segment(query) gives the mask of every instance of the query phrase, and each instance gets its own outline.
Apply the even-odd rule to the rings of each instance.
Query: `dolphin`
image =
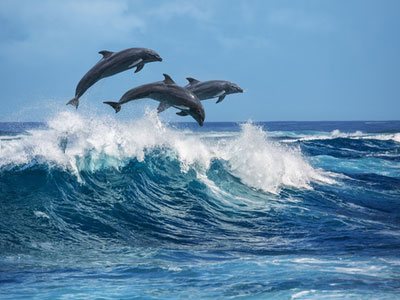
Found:
[[[79,102],[79,98],[93,85],[102,78],[108,77],[127,70],[136,67],[135,73],[139,72],[143,68],[146,63],[158,61],[162,61],[162,58],[154,50],[143,48],[130,48],[117,52],[113,52],[105,50],[99,52],[102,56],[101,60],[90,69],[82,78],[77,85],[74,98],[67,103],[78,108]]]
[[[146,98],[150,98],[159,101],[160,103],[157,109],[158,113],[162,112],[170,107],[176,108],[180,110],[176,115],[185,116],[190,115],[197,121],[200,126],[203,126],[205,115],[204,109],[199,99],[192,93],[188,90],[176,84],[169,75],[163,73],[164,80],[139,86],[128,91],[122,96],[118,102],[113,102],[107,101],[102,103],[110,105],[115,109],[116,113],[120,111],[121,105],[131,101]]]
[[[200,100],[204,100],[218,97],[217,103],[223,101],[226,95],[237,93],[243,93],[243,89],[236,84],[228,81],[221,80],[217,80],[203,81],[203,82],[191,77],[186,78],[190,83],[184,87],[195,94]]]

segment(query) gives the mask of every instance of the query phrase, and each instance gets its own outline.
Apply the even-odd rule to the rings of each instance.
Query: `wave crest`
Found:
[[[392,141],[400,143],[400,133],[384,133],[380,134],[374,133],[364,133],[360,131],[350,132],[351,133],[342,132],[336,129],[331,132],[326,134],[322,134],[308,135],[301,136],[297,139],[294,139],[288,142],[301,141],[326,140],[331,140],[341,138],[345,139],[364,140],[373,140],[388,141]]]
[[[265,131],[251,123],[243,124],[238,135],[215,139],[202,135],[172,128],[160,121],[155,111],[149,111],[142,119],[126,122],[121,122],[109,117],[91,116],[84,116],[75,112],[61,112],[47,122],[47,129],[30,130],[28,135],[22,135],[13,140],[1,141],[0,168],[13,167],[18,165],[45,164],[62,168],[73,173],[80,179],[80,171],[98,171],[104,168],[119,168],[126,165],[132,158],[142,162],[152,151],[161,149],[163,155],[179,161],[183,173],[192,168],[199,174],[204,175],[214,160],[227,161],[228,172],[237,177],[246,185],[272,193],[278,193],[282,187],[309,188],[311,181],[333,183],[332,179],[325,173],[312,167],[297,148],[291,148],[269,141]]]

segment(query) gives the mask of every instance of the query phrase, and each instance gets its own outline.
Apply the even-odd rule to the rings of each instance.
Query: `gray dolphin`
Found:
[[[204,100],[218,97],[217,103],[223,101],[226,95],[237,93],[243,93],[243,89],[236,84],[228,81],[220,80],[200,81],[191,77],[186,78],[190,83],[184,87],[189,90],[197,96],[200,100]]]
[[[150,98],[159,101],[160,103],[157,109],[158,113],[163,111],[170,107],[174,107],[180,110],[176,115],[184,116],[191,115],[201,127],[204,123],[205,115],[204,109],[199,99],[192,93],[188,90],[176,84],[169,75],[163,74],[165,80],[139,86],[128,91],[122,96],[118,102],[102,102],[111,106],[115,109],[116,113],[120,111],[121,105],[131,101],[146,98]]]
[[[67,103],[78,108],[79,102],[79,98],[93,85],[102,78],[108,77],[127,70],[136,67],[135,73],[139,72],[143,68],[146,63],[157,61],[162,61],[162,58],[154,50],[143,48],[130,48],[118,52],[114,52],[103,50],[98,53],[103,56],[101,60],[90,69],[82,78],[77,85],[74,98]]]

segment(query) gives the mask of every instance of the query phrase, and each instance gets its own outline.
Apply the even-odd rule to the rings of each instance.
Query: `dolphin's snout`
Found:
[[[201,109],[197,110],[190,110],[188,111],[191,116],[195,119],[200,126],[204,126],[203,125],[205,119],[205,115],[204,110],[200,110]]]
[[[200,126],[203,126],[205,118],[203,115],[195,115],[194,118]]]
[[[159,62],[163,61],[163,60],[159,54],[153,51],[152,50],[149,54],[148,60],[149,58],[149,60],[154,62],[159,61]]]
[[[231,92],[236,93],[243,93],[244,91],[241,87],[236,84],[232,83],[231,84],[230,86]]]

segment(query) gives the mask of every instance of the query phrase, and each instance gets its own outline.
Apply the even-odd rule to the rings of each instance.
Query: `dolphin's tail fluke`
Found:
[[[118,113],[121,109],[121,104],[119,102],[115,102],[107,101],[102,103],[110,105],[113,109],[114,108],[116,113]]]
[[[79,98],[75,97],[74,98],[69,101],[68,101],[66,105],[71,105],[75,107],[77,109],[79,105]]]

